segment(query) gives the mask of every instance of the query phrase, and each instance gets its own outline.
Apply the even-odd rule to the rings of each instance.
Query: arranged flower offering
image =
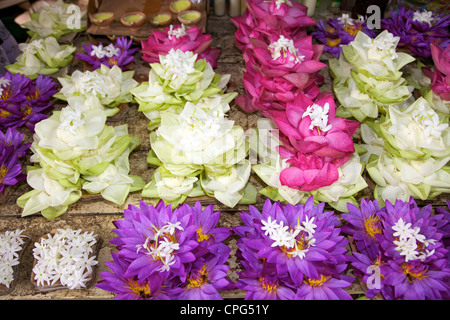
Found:
[[[101,194],[103,198],[122,206],[130,192],[142,189],[144,182],[141,177],[130,175],[129,155],[140,143],[139,138],[128,135],[128,128],[127,124],[112,127],[106,124],[108,113],[104,110],[96,97],[87,98],[79,96],[68,98],[68,105],[60,111],[55,111],[50,118],[42,120],[36,125],[34,139],[31,148],[33,154],[30,159],[34,166],[28,168],[27,181],[32,190],[24,194],[17,199],[17,204],[23,209],[22,217],[39,212],[48,219],[53,219],[66,211],[69,205],[79,200],[82,195],[82,190],[96,194]]]
[[[28,241],[29,237],[23,230],[17,229],[13,231],[6,231],[0,234],[0,293],[3,291],[7,292],[11,289],[15,280],[15,269],[20,263],[21,253]],[[6,290],[3,288],[10,289],[5,291]]]
[[[386,115],[371,123],[364,124],[361,137],[364,143],[360,145],[365,151],[364,159],[367,163],[367,170],[371,178],[376,184],[373,196],[381,202],[387,200],[394,203],[396,199],[407,201],[411,197],[424,200],[433,198],[442,193],[446,193],[450,191],[448,168],[447,163],[450,159],[448,119],[444,116],[439,116],[424,98],[420,97],[405,110],[401,110],[393,106],[388,107]]]
[[[242,127],[235,125],[234,121],[226,119],[221,96],[216,97],[204,100],[196,104],[190,102],[186,103],[181,113],[176,113],[171,110],[161,112],[161,123],[157,130],[150,133],[151,150],[147,159],[149,163],[156,164],[160,166],[154,174],[152,181],[145,186],[142,193],[144,197],[159,198],[175,206],[182,202],[188,197],[193,197],[204,195],[212,196],[228,207],[233,207],[238,203],[255,202],[256,190],[248,181],[250,176],[251,166],[247,157],[248,151]]]
[[[180,50],[184,52],[189,51],[197,55],[197,59],[204,59],[215,69],[217,65],[217,60],[220,54],[220,49],[210,47],[212,42],[211,35],[203,33],[203,29],[195,25],[188,29],[183,24],[179,25],[171,25],[163,31],[159,30],[153,30],[147,40],[141,41],[142,53],[142,59],[150,63],[160,63],[160,56],[167,56],[171,50]]]
[[[324,212],[324,203],[314,206],[312,196],[303,204],[293,205],[289,204],[283,205],[278,202],[273,203],[267,199],[260,213],[254,206],[249,207],[249,212],[241,212],[241,218],[244,225],[232,227],[236,234],[240,237],[237,243],[239,260],[243,267],[243,271],[239,273],[239,279],[235,286],[247,292],[245,299],[250,300],[313,300],[317,299],[332,300],[347,300],[352,298],[345,289],[351,285],[354,278],[343,274],[347,267],[346,249],[347,239],[340,234],[339,221],[332,211]]]
[[[228,103],[234,99],[237,93],[225,93],[226,87],[231,75],[222,75],[215,73],[210,63],[203,59],[198,59],[198,55],[190,51],[185,52],[179,49],[170,49],[169,53],[165,56],[161,55],[159,63],[150,63],[151,69],[149,73],[149,80],[141,83],[135,88],[131,90],[132,95],[139,105],[139,109],[149,120],[148,130],[156,129],[161,121],[160,111],[171,110],[177,113],[182,111],[186,102],[197,103],[201,100],[218,95],[221,97],[224,104],[225,112],[229,109]]]
[[[227,276],[228,267],[225,263],[229,256],[231,249],[223,243],[232,233],[228,228],[217,226],[220,216],[220,212],[214,212],[212,204],[203,209],[199,201],[192,207],[186,204],[174,209],[170,206],[165,206],[161,200],[155,208],[140,200],[139,207],[131,205],[124,212],[124,219],[115,222],[117,237],[109,241],[116,246],[118,251],[111,253],[113,261],[106,263],[112,272],[103,272],[99,274],[104,278],[96,285],[101,289],[115,293],[115,300],[217,300],[222,299],[219,291],[234,288]]]
[[[73,54],[76,49],[74,46],[67,44],[59,44],[55,37],[50,36],[43,39],[37,39],[27,43],[20,43],[19,47],[22,53],[17,56],[15,63],[5,66],[5,68],[13,74],[20,73],[32,79],[36,79],[40,74],[47,75],[54,74],[58,72],[60,68],[66,67],[73,60]]]
[[[124,103],[129,103],[133,101],[132,90],[138,86],[138,82],[133,79],[134,75],[134,70],[127,71],[123,71],[119,66],[115,65],[110,68],[106,65],[102,64],[99,68],[93,71],[86,71],[82,72],[77,70],[70,75],[58,78],[62,88],[53,96],[62,100],[67,100],[71,97],[94,97],[98,99],[101,105],[105,107],[109,115],[113,115],[118,111],[117,106]]]
[[[37,7],[35,11],[30,13],[31,21],[25,22],[23,26],[25,27],[32,40],[44,38],[51,36],[59,40],[63,35],[71,33],[85,31],[87,24],[86,17],[86,11],[82,11],[76,4],[66,3],[62,0],[58,0],[47,3],[45,2]],[[74,17],[74,16],[78,11],[79,15]]]
[[[258,163],[252,165],[252,169],[264,182],[267,186],[258,192],[275,201],[280,201],[292,204],[304,203],[309,196],[313,195],[316,202],[325,202],[341,212],[345,212],[347,202],[356,203],[355,197],[357,193],[368,186],[362,175],[364,166],[360,159],[358,152],[349,152],[346,157],[325,156],[318,156],[313,153],[304,153],[298,144],[300,151],[295,148],[295,143],[291,144],[287,138],[282,138],[283,134],[281,130],[277,128],[271,119],[260,119],[257,124],[257,128],[249,133],[250,147],[253,153],[258,155]],[[347,136],[347,140],[351,141],[351,136]],[[307,151],[306,144],[303,148]],[[339,139],[345,140],[343,136]]]
[[[400,107],[412,97],[413,86],[408,85],[407,81],[402,75],[401,68],[415,59],[411,56],[396,50],[399,38],[385,30],[373,39],[359,30],[354,40],[349,45],[341,47],[343,51],[339,58],[333,58],[328,62],[333,79],[333,89],[337,99],[342,104],[338,111],[339,116],[348,118],[352,117],[361,122],[367,119],[377,119],[380,108],[383,112],[390,104]]]
[[[387,30],[395,36],[401,38],[397,46],[407,48],[414,54],[425,59],[431,57],[431,50],[430,46],[433,44],[445,49],[450,43],[450,33],[449,29],[450,23],[450,16],[431,11],[412,10],[402,7],[396,12],[390,12],[391,17],[381,20],[383,29]]]
[[[90,287],[95,276],[95,268],[98,263],[98,251],[100,243],[100,237],[92,231],[87,231],[80,229],[57,229],[40,238],[38,242],[35,242],[33,250],[34,263],[32,271],[32,281],[38,290],[43,291],[54,290],[63,288],[72,289],[85,289]]]
[[[338,58],[342,50],[341,46],[347,45],[354,40],[356,35],[359,31],[363,32],[373,39],[375,36],[375,32],[371,29],[367,27],[364,17],[361,16],[357,19],[350,18],[349,14],[343,13],[341,17],[327,19],[326,23],[321,20],[318,23],[315,30],[310,34],[316,39],[325,46],[324,51],[330,53],[337,58]]]
[[[246,93],[241,95],[236,99],[236,103],[246,112],[261,111],[265,117],[269,117],[267,112],[274,110],[285,110],[287,103],[291,101],[300,93],[304,93],[311,99],[317,98],[320,90],[318,86],[323,82],[323,77],[317,72],[327,65],[318,61],[323,49],[322,45],[313,45],[311,36],[306,36],[295,40],[282,33],[272,33],[264,39],[252,39],[252,46],[243,52],[246,69],[243,78],[243,82]]]
[[[94,70],[98,69],[103,64],[110,68],[111,68],[115,65],[119,66],[122,70],[126,71],[130,69],[130,64],[134,62],[134,54],[139,48],[131,48],[132,43],[132,39],[128,39],[125,37],[118,37],[115,43],[111,43],[105,46],[100,42],[96,45],[92,44],[86,45],[82,45],[86,53],[77,53],[75,57],[76,58],[83,61]]]
[[[14,128],[8,128],[5,133],[0,132],[0,194],[4,191],[5,187],[15,185],[19,182],[25,180],[26,176],[22,170],[22,165],[20,161],[25,157],[26,153],[30,146],[30,144],[23,143],[24,134],[20,133]]]
[[[353,205],[349,204],[349,212],[341,215],[346,222],[342,228],[342,232],[351,235],[354,239],[357,251],[352,253],[351,263],[355,270],[355,274],[361,278],[367,286],[366,296],[371,299],[380,293],[385,300],[435,300],[448,299],[449,288],[448,279],[450,272],[448,268],[448,252],[443,243],[443,235],[448,240],[448,233],[444,229],[448,224],[447,217],[442,214],[433,215],[431,204],[420,208],[412,198],[408,201],[397,200],[392,203],[388,200],[382,209],[376,200],[373,201],[362,199],[360,209]]]
[[[3,131],[9,128],[16,128],[25,127],[33,131],[36,123],[43,119],[49,116],[44,112],[53,106],[52,95],[57,92],[57,88],[56,84],[49,76],[45,76],[41,74],[34,80],[31,79],[21,74],[13,74],[7,71],[0,79],[0,112],[2,116],[0,118],[0,128]]]
[[[237,28],[235,35],[235,42],[237,47],[243,51],[246,69],[243,79],[245,93],[236,98],[236,103],[246,112],[261,111],[267,118],[266,110],[285,110],[287,102],[292,100],[300,92],[304,92],[312,99],[316,98],[320,91],[318,87],[323,81],[323,76],[317,72],[327,65],[318,61],[324,49],[323,45],[312,44],[312,36],[307,36],[306,27],[316,25],[315,21],[306,15],[307,8],[303,4],[287,1],[258,1],[247,1],[247,8],[243,16],[230,18]]]

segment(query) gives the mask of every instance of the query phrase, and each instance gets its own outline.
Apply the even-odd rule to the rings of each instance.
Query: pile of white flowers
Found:
[[[74,230],[69,228],[65,229],[58,229],[54,235],[50,233],[46,237],[42,237],[39,242],[36,242],[32,252],[36,263],[33,268],[33,278],[38,286],[51,286],[60,284],[70,289],[79,289],[86,288],[86,283],[92,279],[93,272],[93,268],[98,262],[94,253],[94,247],[98,240],[97,236],[92,232],[87,232],[80,229]]]
[[[396,251],[400,252],[401,255],[405,256],[405,262],[413,260],[419,259],[423,261],[428,257],[434,254],[435,249],[431,250],[426,249],[430,244],[434,244],[436,240],[432,239],[427,240],[424,235],[419,233],[420,229],[421,228],[417,227],[411,228],[411,223],[405,223],[401,217],[397,222],[392,228],[395,231],[394,236],[398,237],[398,241],[394,240],[394,244],[396,245]]]
[[[0,285],[3,285],[9,288],[14,279],[14,271],[13,267],[19,264],[20,252],[23,248],[27,236],[23,232],[25,231],[18,229],[14,231],[7,231],[0,235]]]

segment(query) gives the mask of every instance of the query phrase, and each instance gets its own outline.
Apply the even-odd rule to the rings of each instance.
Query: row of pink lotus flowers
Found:
[[[242,50],[246,69],[243,78],[245,93],[237,97],[236,102],[245,112],[259,111],[264,116],[273,120],[280,132],[280,138],[283,144],[278,150],[281,157],[291,164],[280,173],[280,184],[303,191],[310,191],[333,184],[339,177],[338,168],[347,162],[355,151],[352,137],[359,126],[359,122],[336,117],[335,103],[331,92],[321,92],[319,87],[325,79],[318,71],[328,66],[319,60],[324,49],[323,45],[313,44],[313,37],[307,34],[307,27],[316,25],[315,20],[307,16],[307,8],[303,4],[286,0],[282,1],[247,0],[247,8],[243,16],[231,18],[237,29],[235,36],[236,46]]]

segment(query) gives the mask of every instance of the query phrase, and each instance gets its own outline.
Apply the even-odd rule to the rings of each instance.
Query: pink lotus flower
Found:
[[[243,54],[247,69],[252,67],[256,68],[269,77],[279,77],[291,73],[303,73],[312,74],[327,66],[326,64],[318,61],[324,49],[324,45],[316,45],[312,43],[312,36],[307,36],[294,40],[290,36],[285,33],[271,33],[268,42],[257,38],[251,38],[252,48],[245,50]]]
[[[338,167],[347,162],[355,150],[352,136],[359,126],[359,122],[342,118],[335,117],[336,110],[334,100],[331,94],[321,97],[314,102],[306,97],[303,93],[299,93],[295,100],[286,104],[286,111],[268,111],[268,113],[280,130],[280,135],[284,135],[294,149],[300,153],[312,155],[323,158],[326,162],[332,162]]]
[[[220,54],[220,49],[210,48],[212,41],[210,34],[204,34],[202,28],[194,26],[187,30],[182,25],[168,26],[165,31],[153,30],[151,34],[146,41],[141,41],[142,53],[143,54],[142,58],[149,63],[159,62],[159,55],[167,55],[171,48],[183,50],[183,52],[190,51],[198,55],[197,59],[204,59],[211,64],[214,69],[217,65],[217,60]]]
[[[328,186],[335,182],[339,177],[338,166],[332,161],[327,161],[326,157],[322,157],[312,154],[307,154],[296,151],[290,148],[280,146],[278,151],[279,151],[281,157],[290,159],[286,161],[291,164],[291,166],[282,170],[280,174],[280,183],[294,189],[298,189],[302,191],[311,191],[316,190],[322,187]]]
[[[246,112],[274,110],[285,110],[287,102],[292,101],[301,92],[305,93],[308,98],[315,99],[320,91],[318,85],[322,84],[325,78],[316,72],[327,65],[318,61],[323,49],[323,45],[313,45],[311,36],[306,36],[293,41],[285,32],[277,33],[271,33],[263,32],[265,36],[257,38],[251,38],[251,47],[244,50],[244,59],[246,63],[246,71],[243,76],[243,82],[246,94],[239,96],[235,102]]]
[[[429,68],[422,68],[425,75],[430,78],[432,82],[431,89],[439,95],[441,99],[446,100],[450,100],[450,45],[443,49],[439,46],[431,44],[431,52],[434,63],[434,72]]]
[[[275,32],[285,32],[289,33],[290,37],[295,40],[303,37],[308,35],[307,34],[306,28],[293,28],[289,30],[288,29],[279,27],[275,29],[268,25],[264,19],[257,19],[253,16],[249,10],[246,10],[243,15],[231,18],[231,20],[237,28],[235,35],[235,43],[238,48],[242,51],[248,48],[252,47],[250,38],[258,38],[262,40],[266,37],[268,33]]]
[[[262,0],[246,0],[247,8],[255,19],[264,20],[268,26],[274,29],[281,29],[304,28],[311,26],[315,26],[317,22],[312,18],[307,16],[307,6],[297,2],[292,2],[289,0],[274,0],[270,1]]]
[[[259,72],[254,68],[248,68],[248,71],[244,72],[243,77],[243,82],[246,93],[237,97],[236,102],[244,111],[249,112],[260,111],[265,115],[266,111],[271,110],[286,110],[286,102],[293,101],[298,94],[302,92],[311,100],[315,99],[319,95],[320,90],[317,84],[323,82],[323,78],[320,74],[315,74],[311,76],[305,73],[290,73],[280,77],[268,77]]]

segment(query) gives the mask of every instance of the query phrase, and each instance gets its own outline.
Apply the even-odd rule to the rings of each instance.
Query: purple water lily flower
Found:
[[[296,299],[303,300],[352,300],[351,296],[344,288],[349,288],[354,280],[351,276],[342,275],[339,280],[331,276],[320,275],[318,278],[310,278],[306,279],[301,287],[297,291],[296,295]]]
[[[264,204],[262,212],[251,206],[249,212],[241,212],[241,218],[245,225],[232,228],[241,238],[238,245],[240,251],[240,256],[244,259],[241,263],[249,269],[250,274],[255,273],[265,277],[276,272],[278,279],[283,279],[285,284],[291,283],[297,288],[301,286],[304,279],[312,278],[319,279],[321,274],[334,276],[338,278],[341,271],[339,266],[346,263],[346,250],[345,245],[349,242],[340,233],[340,229],[336,227],[339,223],[333,212],[324,212],[324,202],[315,206],[311,196],[304,205],[283,205],[278,202],[272,204],[269,199]],[[246,278],[246,271],[240,274]]]
[[[22,101],[26,98],[26,94],[28,90],[29,83],[32,81],[27,77],[21,74],[16,74],[14,75],[8,71],[4,75],[0,77],[0,108],[4,108],[11,103],[18,103]],[[0,115],[2,117],[4,115]]]
[[[124,219],[113,222],[117,228],[113,231],[119,236],[109,241],[118,248],[117,259],[123,260],[126,264],[126,270],[123,270],[121,277],[136,280],[137,284],[145,283],[146,279],[157,277],[163,281],[164,293],[171,299],[208,299],[215,300],[222,299],[219,291],[234,289],[234,285],[227,277],[228,266],[226,265],[231,249],[222,242],[232,234],[228,228],[217,226],[220,218],[220,212],[214,212],[212,204],[203,209],[199,201],[193,206],[184,204],[173,210],[162,201],[155,207],[149,205],[141,201],[139,207],[131,205],[124,212]]]
[[[350,18],[348,14],[344,14],[340,17],[328,19],[326,23],[320,19],[315,29],[311,34],[316,40],[325,45],[324,51],[332,54],[338,58],[342,50],[341,46],[347,45],[355,39],[356,34],[360,31],[365,33],[370,37],[375,37],[375,32],[368,27],[366,22],[362,19],[356,19]]]
[[[18,131],[14,128],[8,128],[4,133],[0,131],[0,145],[4,148],[11,149],[12,153],[17,154],[19,160],[25,156],[27,151],[31,145],[31,143],[24,144],[23,141],[24,134]]]
[[[124,212],[124,220],[115,221],[116,228],[114,232],[119,236],[110,241],[118,246],[120,257],[131,262],[125,274],[126,277],[137,276],[140,281],[158,272],[165,280],[170,276],[178,276],[183,282],[186,277],[185,264],[195,261],[198,257],[192,251],[200,244],[192,238],[198,229],[192,222],[192,215],[188,214],[183,210],[172,210],[170,205],[166,207],[162,201],[155,207],[149,205],[140,200],[140,208],[130,205]]]
[[[6,133],[0,132],[0,194],[7,185],[11,186],[16,184],[21,181],[25,180],[26,176],[22,171],[22,165],[17,161],[25,156],[26,152],[29,148],[31,144],[23,144],[23,139],[24,135],[13,128],[8,128]]]
[[[183,300],[221,300],[223,299],[219,292],[221,290],[228,290],[234,288],[231,281],[227,277],[229,266],[225,264],[229,257],[231,250],[228,246],[221,252],[216,251],[214,254],[209,254],[196,260],[193,264],[187,275],[185,282],[178,286],[183,290],[177,295],[175,295],[174,299]]]
[[[370,258],[367,254],[357,252],[353,252],[350,258],[351,264],[354,268],[355,275],[359,276],[367,286],[366,293],[366,298],[372,299],[380,293],[387,300],[393,300],[393,287],[384,284],[385,274],[389,271],[386,271],[387,261],[380,251],[375,259]]]
[[[104,278],[96,284],[96,287],[115,294],[114,300],[169,300],[169,298],[165,292],[163,292],[163,279],[157,275],[152,276],[140,281],[135,277],[127,277],[124,275],[129,265],[129,263],[119,257],[117,253],[111,252],[113,262],[104,262],[110,268],[112,272],[100,272],[99,275]]]
[[[106,46],[104,46],[100,41],[98,45],[91,44],[82,46],[86,53],[77,53],[76,58],[83,61],[92,66],[93,71],[97,69],[103,64],[110,68],[116,65],[120,67],[124,71],[128,70],[128,65],[134,61],[134,53],[140,48],[131,48],[132,42],[134,40],[123,37],[118,37],[115,43],[111,43]]]
[[[246,293],[245,300],[295,300],[295,292],[292,288],[288,287],[284,281],[277,279],[276,275],[271,275],[263,276],[255,275],[255,277],[242,277],[241,275],[235,286],[247,292]]]
[[[361,211],[348,203],[349,213],[341,215],[348,223],[342,227],[343,232],[350,234],[354,237],[359,253],[354,252],[351,260],[358,276],[362,277],[364,282],[368,284],[367,297],[372,298],[380,292],[385,299],[443,299],[448,297],[449,288],[448,281],[450,274],[448,252],[444,245],[442,240],[448,220],[442,212],[434,215],[431,204],[420,208],[412,197],[409,201],[402,201],[398,200],[393,204],[387,201],[384,208],[378,208],[378,203],[365,200],[361,202]]]
[[[374,259],[377,257],[380,250],[378,241],[376,240],[375,235],[382,233],[381,215],[379,206],[377,200],[370,201],[366,199],[362,199],[360,205],[361,209],[352,204],[347,204],[349,211],[348,213],[342,213],[341,217],[347,222],[340,228],[343,233],[351,235],[355,241],[357,249],[361,252],[365,252],[370,259]]]
[[[40,74],[35,80],[30,82],[26,96],[26,100],[31,102],[35,105],[37,104],[40,106],[47,106],[50,100],[54,94],[58,92],[58,88],[57,84],[53,81],[51,77]]]
[[[34,127],[37,122],[48,117],[44,112],[54,105],[50,100],[57,91],[57,84],[48,76],[39,75],[34,81],[20,74],[13,75],[6,73],[4,77],[0,79],[0,86],[2,90],[2,99],[0,99],[0,129],[15,128],[25,126],[32,131],[34,131]]]
[[[433,270],[430,266],[419,261],[409,261],[403,264],[399,264],[392,260],[388,261],[389,269],[384,280],[386,284],[392,286],[394,289],[394,299],[411,300],[440,300],[447,296],[450,289],[450,287],[442,280],[450,276],[449,270]]]
[[[219,211],[214,212],[213,205],[209,205],[203,210],[200,202],[196,202],[195,206],[190,206],[187,204],[182,204],[182,210],[184,210],[188,213],[193,215],[193,224],[197,226],[196,235],[197,240],[199,244],[207,248],[215,244],[220,244],[229,237],[230,237],[232,233],[230,229],[225,227],[217,227],[221,215]]]
[[[407,10],[404,6],[397,12],[391,12],[391,17],[386,19],[382,19],[382,28],[387,30],[395,36],[401,37],[397,47],[405,47],[410,49],[412,53],[424,58],[429,58],[431,55],[430,45],[433,44],[437,45],[444,49],[450,44],[450,33],[449,29],[450,23],[450,16],[446,16],[430,11],[421,11]]]

